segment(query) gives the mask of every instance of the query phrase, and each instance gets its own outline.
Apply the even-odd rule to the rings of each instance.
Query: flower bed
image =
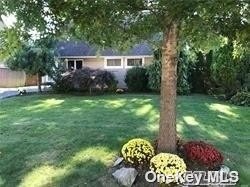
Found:
[[[150,160],[150,170],[153,171],[158,174],[163,174],[167,176],[174,176],[178,174],[183,174],[186,170],[186,165],[183,159],[178,156],[178,155],[167,153],[159,153]]]
[[[221,169],[223,162],[223,157],[221,153],[213,146],[204,142],[200,141],[192,141],[184,143],[180,138],[178,138],[177,145],[177,154],[165,153],[160,153],[155,155],[155,150],[157,146],[157,142],[154,142],[154,148],[149,141],[143,139],[137,138],[129,141],[123,145],[121,152],[123,158],[118,158],[119,164],[116,171],[112,174],[118,178],[118,181],[127,177],[122,176],[119,178],[121,173],[127,173],[123,175],[128,177],[128,181],[134,181],[136,177],[139,177],[138,181],[140,182],[145,181],[144,174],[148,171],[152,172],[157,175],[161,176],[157,182],[163,183],[176,184],[180,182],[175,177],[181,175],[188,171],[193,171],[197,170],[204,171]],[[124,159],[125,162],[120,164],[120,161]],[[167,180],[168,176],[172,178],[172,180]],[[142,187],[145,183],[142,183]]]
[[[122,153],[123,158],[130,164],[136,167],[140,165],[143,165],[149,163],[150,159],[155,155],[154,149],[150,143],[150,142],[147,141],[142,139],[137,138],[139,139],[133,139],[128,142],[123,146],[121,151]]]
[[[208,169],[213,169],[219,166],[223,163],[223,157],[221,153],[213,146],[204,142],[200,141],[190,141],[183,145],[184,156],[185,156],[187,160],[204,167]]]

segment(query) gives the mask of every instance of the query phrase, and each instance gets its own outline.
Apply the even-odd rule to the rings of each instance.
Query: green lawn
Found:
[[[96,96],[90,97],[55,95],[34,95],[12,98],[0,101],[0,186],[72,186],[116,186],[107,173],[108,168],[124,143],[131,138],[138,137],[154,140],[156,136],[159,117],[159,97],[155,95],[138,95]],[[227,164],[233,168],[240,171],[241,184],[250,184],[250,149],[250,108],[233,106],[205,96],[195,95],[193,96],[183,96],[178,98],[178,132],[183,138],[188,139],[204,140],[214,144],[224,153]]]

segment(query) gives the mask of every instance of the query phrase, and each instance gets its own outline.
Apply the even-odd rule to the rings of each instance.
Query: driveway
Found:
[[[26,90],[27,93],[33,93],[38,92],[38,87],[36,86],[29,86],[27,87],[8,88],[0,88],[0,99],[2,99],[15,96],[19,95],[19,91],[17,90]],[[42,90],[44,91],[48,91],[50,88],[50,86],[42,86]]]

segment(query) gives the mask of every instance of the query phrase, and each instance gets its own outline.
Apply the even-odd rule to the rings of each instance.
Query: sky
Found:
[[[9,15],[7,16],[1,15],[1,17],[4,23],[7,27],[9,27],[13,26],[16,21],[16,17],[13,15]]]
[[[8,28],[12,27],[15,23],[16,22],[16,18],[12,13],[11,15],[5,16],[6,15],[1,15],[1,17],[3,21],[5,26],[9,27]],[[28,33],[31,34],[31,38],[34,39],[35,39],[39,38],[39,34],[36,30],[32,30]]]

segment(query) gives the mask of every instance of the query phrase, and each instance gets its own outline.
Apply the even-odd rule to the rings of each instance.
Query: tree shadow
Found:
[[[22,184],[24,180],[34,180],[38,181],[37,176],[47,177],[51,173],[51,178],[43,180],[50,182],[44,186],[102,186],[105,182],[111,186],[116,186],[110,175],[106,176],[108,166],[119,153],[122,145],[131,138],[140,137],[153,141],[157,134],[159,118],[159,97],[155,95],[109,95],[88,97],[61,95],[47,95],[39,96],[35,95],[10,99],[1,103],[0,114],[0,186],[15,186]],[[178,113],[177,126],[179,134],[186,139],[203,140],[213,144],[224,152],[226,163],[240,171],[241,179],[247,181],[250,174],[247,167],[250,163],[249,156],[249,108],[235,107],[204,96],[183,96],[178,98],[178,104],[177,109]],[[101,152],[95,152],[98,146]],[[76,159],[76,163],[71,160]]]
[[[249,133],[250,129],[249,122],[249,118],[250,108],[244,107],[240,107],[234,106],[224,102],[221,102],[212,98],[208,99],[204,99],[204,102],[202,103],[196,100],[195,97],[190,96],[190,98],[184,102],[180,102],[178,108],[178,131],[183,138],[190,140],[202,140],[210,143],[214,145],[223,152],[225,163],[230,166],[234,170],[238,170],[240,173],[240,177],[241,181],[248,181],[247,176],[249,176],[250,172],[247,167],[250,163],[250,158],[249,146],[250,148]],[[181,97],[181,100],[186,98]]]
[[[158,119],[157,97],[147,96],[139,96],[128,95],[120,96],[70,97],[63,95],[46,95],[42,97],[34,96],[21,97],[12,101],[3,102],[3,112],[8,115],[4,117],[0,128],[1,134],[1,144],[0,175],[5,186],[16,186],[23,183],[27,175],[35,178],[36,174],[32,175],[34,168],[41,168],[38,173],[42,170],[49,173],[63,172],[60,169],[64,168],[75,154],[82,150],[97,146],[106,148],[111,156],[108,160],[113,160],[125,142],[131,138],[140,137],[153,140],[156,133],[156,126]],[[94,158],[88,158],[91,160],[86,163],[75,165],[67,175],[61,178],[57,176],[52,177],[52,181],[56,180],[56,184],[75,184],[84,182],[88,180],[89,175],[100,176],[94,173],[106,173],[107,165],[103,166],[97,159],[96,162],[90,163]],[[87,153],[93,157],[98,156],[93,152]],[[80,175],[81,171],[87,175]],[[19,106],[13,109],[13,106]]]

